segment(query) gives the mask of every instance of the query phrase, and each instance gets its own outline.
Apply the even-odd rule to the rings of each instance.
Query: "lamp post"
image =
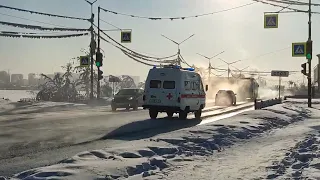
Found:
[[[230,67],[229,69],[230,65],[231,65],[236,63],[242,60],[239,60],[229,63],[220,58],[219,57],[220,60],[227,64],[228,68],[228,80],[230,76]]]
[[[210,84],[211,76],[211,67],[212,69],[211,63],[211,59],[212,59],[225,52],[226,51],[223,51],[219,53],[210,58],[199,53],[196,53],[199,55],[207,59],[208,59],[209,67],[208,65],[209,70],[209,74],[208,79],[209,77],[209,82]]]
[[[179,43],[163,35],[160,36],[163,36],[165,38],[178,45],[178,54],[177,65],[181,66],[180,53],[180,45],[195,35],[196,34],[193,34],[187,38]]]

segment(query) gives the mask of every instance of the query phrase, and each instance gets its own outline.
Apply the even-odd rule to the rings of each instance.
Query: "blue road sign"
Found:
[[[265,14],[264,17],[264,28],[278,28],[278,14]]]
[[[300,42],[302,43],[292,43],[292,57],[302,57],[306,56],[306,43],[304,42]]]
[[[124,43],[131,43],[132,35],[131,36],[131,31],[121,31],[121,42]]]

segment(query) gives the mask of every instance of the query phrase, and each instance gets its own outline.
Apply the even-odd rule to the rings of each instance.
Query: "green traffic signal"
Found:
[[[101,66],[100,62],[96,62],[96,66],[99,67]]]
[[[306,57],[307,59],[311,59],[311,54],[307,54]]]

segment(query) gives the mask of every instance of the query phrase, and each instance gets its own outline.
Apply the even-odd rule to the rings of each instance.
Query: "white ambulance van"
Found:
[[[202,110],[205,106],[206,102],[206,92],[204,92],[208,90],[208,85],[205,86],[205,90],[203,86],[202,80],[199,74],[195,72],[193,68],[181,68],[180,66],[172,65],[168,65],[161,68],[154,68],[149,70],[148,76],[145,85],[143,100],[143,109],[149,109],[150,118],[155,119],[159,112],[167,112],[168,117],[172,117],[174,113],[179,113],[179,119],[186,119],[189,112],[194,112],[196,118],[200,120]]]

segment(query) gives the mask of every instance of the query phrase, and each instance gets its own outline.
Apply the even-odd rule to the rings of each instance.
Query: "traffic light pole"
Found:
[[[93,28],[94,15],[92,12],[91,17],[91,25],[90,30],[91,28],[90,32],[91,30],[91,36],[90,51],[90,61],[91,59],[90,63],[91,62],[90,66],[91,74],[90,81],[91,79],[91,84],[90,99],[92,100],[94,98],[93,91],[93,83],[94,85],[93,81],[94,83],[93,79],[94,81],[93,65],[93,59],[94,49],[93,51],[94,47],[93,48],[94,40],[94,32],[93,34],[94,29]]]
[[[311,91],[311,66],[312,54],[312,50],[311,52],[311,58],[308,59],[308,67],[309,71],[308,76],[308,107],[311,107],[311,98],[312,100]],[[309,16],[308,29],[308,41],[311,41],[311,0],[309,0],[309,13],[308,11]]]
[[[100,52],[100,5],[98,8],[98,48],[97,50],[99,54]],[[100,87],[100,81],[98,76],[97,83],[97,99],[100,99],[101,92]],[[98,72],[100,72],[100,67],[98,67]]]

